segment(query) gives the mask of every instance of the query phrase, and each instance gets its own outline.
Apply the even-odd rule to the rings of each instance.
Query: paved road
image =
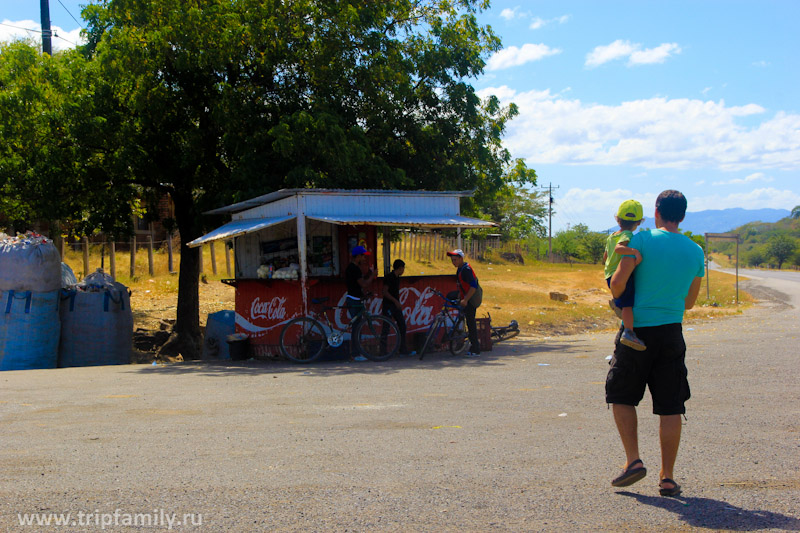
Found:
[[[71,531],[122,530],[126,520],[146,518],[165,530],[173,513],[191,523],[172,528],[190,531],[593,531],[800,530],[800,391],[798,375],[798,314],[785,297],[729,319],[700,321],[685,325],[692,390],[676,477],[684,486],[684,495],[674,500],[657,496],[657,422],[647,398],[641,406],[642,455],[652,474],[624,491],[609,486],[624,458],[602,392],[613,333],[554,338],[544,342],[521,341],[504,345],[479,360],[443,357],[360,364],[334,363],[305,367],[268,363],[105,367],[0,373],[0,531]],[[74,527],[19,526],[18,513],[69,513]],[[772,280],[758,280],[763,295],[776,294]]]

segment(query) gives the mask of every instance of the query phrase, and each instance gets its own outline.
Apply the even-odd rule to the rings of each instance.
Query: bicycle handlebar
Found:
[[[431,288],[430,290],[435,294],[444,300],[444,307],[450,307],[456,309],[463,310],[463,307],[459,304],[459,300],[452,300],[448,298],[437,289]]]

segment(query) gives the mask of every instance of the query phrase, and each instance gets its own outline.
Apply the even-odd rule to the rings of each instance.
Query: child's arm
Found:
[[[641,253],[637,250],[626,245],[628,241],[623,242],[625,243],[619,243],[615,246],[614,253],[625,256],[635,256],[635,266],[642,262],[642,257]]]

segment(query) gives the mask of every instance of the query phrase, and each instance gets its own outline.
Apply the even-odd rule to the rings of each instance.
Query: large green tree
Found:
[[[788,236],[783,234],[779,234],[768,241],[766,251],[769,256],[774,258],[778,264],[778,269],[781,269],[783,263],[792,256],[796,247],[796,242]]]
[[[489,4],[479,0],[340,0],[321,2],[314,0],[106,0],[85,9],[89,30],[84,53],[97,70],[92,107],[102,119],[94,125],[93,139],[101,139],[102,169],[117,184],[138,189],[142,194],[165,193],[171,196],[182,244],[175,344],[188,358],[197,354],[199,334],[198,253],[184,244],[202,234],[205,221],[199,215],[206,209],[285,187],[476,189],[476,200],[464,207],[477,215],[514,176],[532,178],[532,174],[510,171],[510,157],[501,140],[507,122],[517,112],[513,106],[504,109],[494,97],[481,102],[468,80],[482,72],[486,56],[501,46],[490,29],[477,24],[476,12]]]
[[[65,230],[82,235],[97,229],[115,235],[129,233],[132,223],[130,213],[135,201],[135,191],[129,181],[112,179],[104,167],[104,152],[97,148],[106,143],[97,133],[104,119],[96,114],[93,106],[96,76],[92,64],[74,51],[59,53],[53,56],[42,54],[33,43],[17,41],[0,46],[0,169],[0,211],[7,224],[26,230],[36,220],[65,221]]]

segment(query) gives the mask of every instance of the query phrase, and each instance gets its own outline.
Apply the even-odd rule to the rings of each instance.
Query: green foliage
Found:
[[[96,149],[102,143],[104,119],[96,115],[93,103],[96,71],[79,53],[72,51],[52,55],[40,54],[37,47],[30,43],[17,41],[0,47],[0,184],[0,210],[9,221],[24,229],[36,220],[63,221],[62,228],[66,232],[84,235],[98,229],[113,235],[125,235],[133,229],[131,216],[133,189],[120,180],[114,180],[105,172],[103,160],[108,154]]]
[[[796,206],[792,209],[791,214],[791,218],[795,219],[799,219],[800,217],[800,206]]]
[[[581,243],[583,255],[586,259],[594,264],[596,264],[602,260],[605,250],[607,236],[603,233],[594,232],[590,232],[584,235]]]
[[[778,269],[780,269],[785,261],[791,257],[797,246],[797,242],[786,235],[777,235],[768,240],[766,253],[777,261],[778,265]]]
[[[746,264],[750,266],[757,267],[761,266],[766,260],[765,255],[760,247],[756,247],[751,249],[744,257]]]
[[[705,250],[706,246],[705,245],[705,240],[704,236],[700,235],[695,235],[690,231],[684,231],[682,234],[690,238],[694,242],[698,244],[699,246]]]
[[[504,241],[511,240],[523,240],[533,236],[545,236],[546,228],[543,221],[547,213],[547,200],[543,196],[541,192],[514,185],[509,185],[503,187],[491,203],[484,209],[484,213],[492,220],[500,224],[500,232]],[[525,179],[535,184],[535,174]]]
[[[775,261],[776,266],[782,267],[785,262],[792,263],[792,251],[798,248],[800,241],[800,219],[794,216],[796,207],[791,216],[774,223],[753,222],[731,231],[740,235],[740,255],[746,264],[753,266],[759,266],[769,262],[771,258]],[[735,255],[736,243],[731,241],[718,241],[711,239],[710,245],[711,252],[725,254],[731,256]],[[794,243],[794,248],[787,253],[786,249],[792,247],[790,243]]]

